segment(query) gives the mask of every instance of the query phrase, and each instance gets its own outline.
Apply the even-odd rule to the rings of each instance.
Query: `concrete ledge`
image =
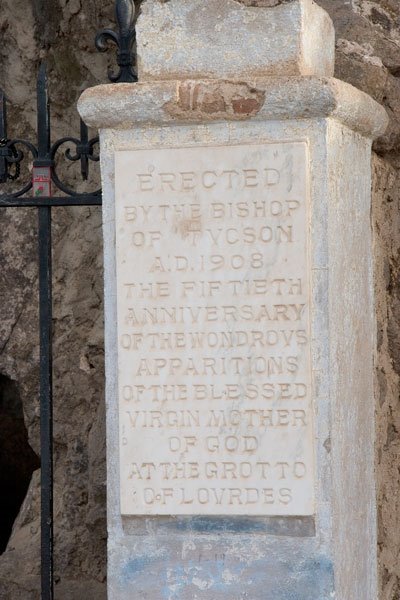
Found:
[[[351,129],[373,139],[383,134],[388,124],[388,117],[384,108],[365,93],[342,81],[332,78],[296,77],[266,77],[244,82],[224,80],[194,80],[147,82],[132,84],[115,84],[98,86],[84,91],[78,103],[78,110],[84,121],[90,126],[103,129],[111,128],[126,129],[145,124],[159,125],[248,120],[265,121],[281,119],[325,118],[331,117],[344,124]]]
[[[173,517],[123,517],[124,532],[129,535],[147,535],[151,534],[162,535],[167,535],[183,533],[198,533],[207,535],[224,534],[234,534],[241,535],[258,534],[285,537],[294,537],[303,538],[316,536],[316,526],[314,517],[246,517],[230,516],[223,517],[189,516]]]

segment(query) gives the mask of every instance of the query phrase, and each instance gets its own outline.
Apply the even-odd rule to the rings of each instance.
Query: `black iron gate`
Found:
[[[58,177],[56,167],[56,156],[62,146],[67,145],[64,155],[68,161],[80,162],[82,180],[88,180],[90,161],[100,161],[95,149],[99,141],[97,137],[89,139],[87,126],[81,120],[80,127],[80,138],[64,137],[51,144],[50,106],[45,65],[41,64],[37,81],[37,144],[23,139],[8,137],[7,124],[7,98],[0,89],[0,184],[8,184],[21,179],[21,166],[27,157],[32,158],[32,170],[28,182],[16,191],[0,195],[0,207],[34,207],[38,208],[39,312],[40,354],[40,385],[39,389],[40,405],[41,517],[41,600],[53,600],[53,413],[52,352],[52,260],[51,217],[52,207],[102,205],[101,189],[89,194],[78,194]],[[109,73],[108,77],[113,82],[136,82],[134,49],[135,41],[135,0],[115,0],[118,33],[106,28],[96,35],[96,47],[101,51],[107,50],[108,42],[117,44],[117,61],[119,68],[117,74]],[[52,195],[52,186],[61,191],[61,195]]]

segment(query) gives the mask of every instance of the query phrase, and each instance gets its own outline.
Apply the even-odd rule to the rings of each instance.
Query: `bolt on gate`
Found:
[[[88,194],[79,194],[58,177],[56,169],[56,157],[63,146],[67,146],[63,156],[68,160],[74,162],[80,161],[81,179],[88,180],[90,162],[99,162],[99,154],[95,152],[99,137],[89,138],[87,126],[80,120],[80,139],[70,136],[64,137],[51,144],[50,105],[45,64],[41,64],[37,80],[37,140],[35,144],[28,140],[8,137],[7,116],[7,97],[0,88],[0,185],[18,182],[22,178],[21,167],[25,159],[33,161],[29,180],[16,191],[0,195],[0,208],[11,207],[34,207],[38,209],[39,308],[40,367],[39,399],[40,403],[40,452],[41,476],[41,600],[53,600],[54,594],[53,561],[53,405],[52,354],[52,255],[51,216],[53,207],[66,206],[93,206],[102,204],[101,189]],[[102,52],[107,51],[109,42],[116,44],[118,71],[107,73],[111,82],[136,82],[134,46],[135,42],[135,24],[136,10],[134,0],[116,0],[115,9],[118,32],[106,28],[97,34],[95,42],[97,49]],[[63,195],[53,195],[52,187],[58,189]]]

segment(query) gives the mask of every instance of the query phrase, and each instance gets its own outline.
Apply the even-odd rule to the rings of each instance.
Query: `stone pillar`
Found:
[[[377,595],[375,486],[374,481],[374,369],[375,335],[370,214],[370,174],[371,140],[386,129],[386,113],[370,97],[333,77],[334,31],[327,14],[309,0],[255,3],[244,0],[148,0],[142,3],[138,26],[139,84],[102,85],[85,91],[78,106],[85,123],[100,129],[104,221],[107,440],[108,456],[108,587],[110,600],[141,599],[374,600]]]

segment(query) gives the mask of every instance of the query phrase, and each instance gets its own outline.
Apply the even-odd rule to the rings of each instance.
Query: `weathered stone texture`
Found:
[[[55,450],[55,566],[56,598],[71,600],[81,598],[97,600],[105,597],[105,436],[104,432],[101,213],[99,208],[60,209],[53,211],[54,259],[54,369],[55,391],[54,420]],[[112,15],[112,4],[88,2],[82,12],[80,1],[62,2],[4,0],[0,12],[0,83],[14,107],[10,111],[10,135],[34,139],[35,115],[35,77],[40,57],[48,60],[54,137],[79,133],[79,119],[74,103],[83,88],[101,81],[105,71],[105,59],[94,51],[93,40],[96,29]],[[0,373],[16,381],[24,405],[25,421],[32,447],[39,454],[37,263],[36,211],[32,209],[2,209],[0,248],[2,267],[0,290],[2,311],[0,349]],[[16,523],[7,550],[0,558],[0,597],[5,600],[35,600],[39,598],[39,531],[40,479],[38,470],[34,475],[26,500]],[[69,177],[75,178],[76,171],[69,167]]]
[[[400,239],[399,235],[400,179],[398,170],[400,154],[400,7],[397,1],[389,0],[371,1],[353,0],[352,4],[340,1],[322,0],[318,3],[329,12],[335,24],[337,40],[336,65],[336,76],[351,83],[369,94],[386,107],[390,117],[390,124],[386,134],[374,144],[379,157],[375,156],[373,163],[373,221],[375,237],[375,288],[377,304],[377,338],[378,344],[377,373],[378,399],[376,412],[377,419],[376,461],[378,504],[378,549],[380,564],[380,600],[398,600],[400,596],[400,571],[398,557],[400,549],[400,483],[399,474],[400,452],[399,433],[400,429],[399,392],[400,296],[399,279]]]
[[[377,338],[378,346],[377,371],[377,429],[376,460],[378,491],[378,546],[380,561],[382,600],[397,600],[400,596],[400,575],[398,562],[400,521],[399,468],[400,446],[399,438],[400,418],[398,404],[400,381],[399,359],[400,321],[399,250],[400,211],[399,178],[395,168],[380,158],[376,156],[373,163],[374,179],[374,200],[373,209],[376,255]]]
[[[56,595],[57,600],[101,599],[105,597],[105,450],[103,386],[102,257],[99,208],[54,210],[55,309],[54,320],[55,335]],[[388,131],[375,145],[373,210],[376,256],[376,292],[378,313],[377,402],[377,465],[381,600],[398,600],[400,596],[400,568],[398,558],[400,550],[400,413],[398,401],[400,382],[400,335],[399,236],[400,180],[398,173],[400,141],[400,8],[397,0],[366,1],[320,0],[319,4],[329,12],[335,24],[337,37],[336,76],[355,85],[385,105],[392,119]],[[107,58],[94,52],[93,37],[98,26],[109,24],[112,14],[112,0],[54,0],[2,0],[0,12],[0,80],[14,106],[10,116],[14,134],[32,138],[35,121],[34,78],[40,56],[49,62],[55,136],[79,131],[74,105],[81,89],[105,81]],[[2,314],[0,329],[0,372],[16,381],[24,404],[25,418],[32,447],[38,452],[38,405],[37,384],[38,356],[36,323],[37,318],[36,217],[33,210],[2,210],[0,249],[2,272],[0,287]],[[39,475],[36,471],[7,550],[0,558],[0,599],[38,600]],[[250,115],[257,109],[258,95],[250,93],[251,105],[238,104],[238,110]],[[237,0],[248,6],[273,6],[282,3],[277,0]]]

